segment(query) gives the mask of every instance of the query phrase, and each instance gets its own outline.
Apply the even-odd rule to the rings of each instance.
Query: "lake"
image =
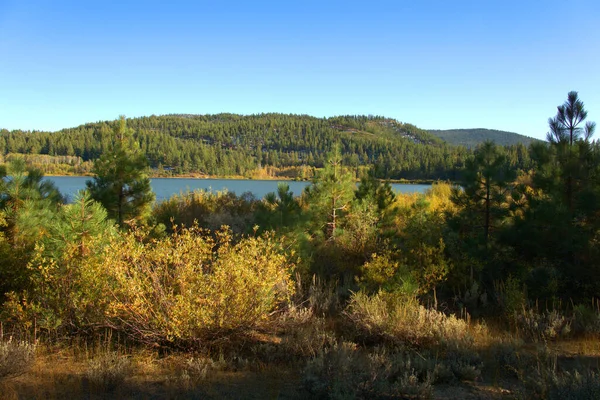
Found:
[[[255,197],[260,198],[264,197],[268,192],[276,192],[278,182],[286,182],[295,196],[300,195],[306,186],[310,185],[310,182],[302,181],[251,180],[225,179],[205,179],[183,178],[154,178],[150,180],[152,188],[156,195],[156,200],[161,201],[170,198],[172,195],[200,189],[217,191],[226,190],[234,192],[239,195],[245,192],[251,192]],[[92,179],[88,177],[73,176],[57,177],[44,177],[45,180],[53,181],[62,194],[67,196],[68,201],[72,200],[73,196],[80,190],[85,188],[85,181]],[[424,184],[399,184],[395,183],[391,185],[394,191],[402,193],[411,193],[416,192],[423,193],[431,186]]]

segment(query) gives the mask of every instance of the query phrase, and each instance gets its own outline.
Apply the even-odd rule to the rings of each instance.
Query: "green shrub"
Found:
[[[511,276],[509,276],[505,281],[495,286],[498,298],[498,302],[504,311],[505,315],[512,316],[524,309],[527,299],[523,286],[519,280]]]
[[[369,293],[375,293],[381,290],[388,292],[395,292],[410,296],[416,295],[419,289],[414,277],[406,266],[392,260],[389,255],[383,255],[373,254],[370,261],[366,262],[361,268],[361,275],[359,279],[359,284],[362,289]]]

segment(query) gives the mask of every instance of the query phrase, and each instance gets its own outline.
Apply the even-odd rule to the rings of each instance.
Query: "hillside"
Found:
[[[413,125],[378,116],[343,116],[328,118],[320,118],[304,115],[279,114],[240,115],[232,114],[210,115],[172,115],[141,117],[127,120],[128,126],[133,129],[140,147],[155,170],[177,175],[191,173],[218,176],[255,176],[255,172],[270,168],[269,174],[286,172],[288,177],[309,178],[313,169],[322,167],[329,152],[335,143],[340,143],[346,165],[357,171],[364,166],[373,166],[377,177],[396,179],[454,179],[469,153],[466,149],[449,145],[430,133]],[[115,121],[103,121],[53,132],[0,130],[0,155],[13,153],[73,157],[84,162],[94,160],[110,147]],[[513,154],[514,164],[523,162],[521,155]]]
[[[499,145],[506,146],[516,145],[520,143],[527,146],[540,140],[511,132],[488,129],[479,128],[475,129],[462,129],[440,130],[428,130],[429,133],[452,145],[458,145],[472,148],[485,141],[490,140]]]

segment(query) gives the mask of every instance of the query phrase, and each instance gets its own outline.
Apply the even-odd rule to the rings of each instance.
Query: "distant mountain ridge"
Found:
[[[463,146],[472,148],[488,140],[494,141],[496,144],[505,146],[516,145],[520,143],[526,146],[536,142],[540,142],[540,140],[512,132],[480,128],[474,129],[460,129],[438,130],[428,130],[429,133],[452,145]]]

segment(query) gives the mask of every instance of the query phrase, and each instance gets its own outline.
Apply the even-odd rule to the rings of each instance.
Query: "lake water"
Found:
[[[152,188],[156,195],[156,200],[161,201],[170,198],[172,195],[200,189],[217,191],[226,190],[234,192],[239,195],[245,192],[251,192],[255,197],[260,198],[264,197],[268,192],[277,192],[277,183],[282,182],[287,183],[294,195],[299,196],[307,185],[311,182],[299,181],[253,180],[219,179],[168,178],[154,178],[150,180]],[[69,176],[67,177],[45,177],[44,179],[54,182],[57,187],[64,196],[70,201],[76,193],[86,187],[85,182],[91,179],[90,177]],[[416,192],[423,193],[431,186],[423,184],[390,184],[395,192],[410,193]]]

